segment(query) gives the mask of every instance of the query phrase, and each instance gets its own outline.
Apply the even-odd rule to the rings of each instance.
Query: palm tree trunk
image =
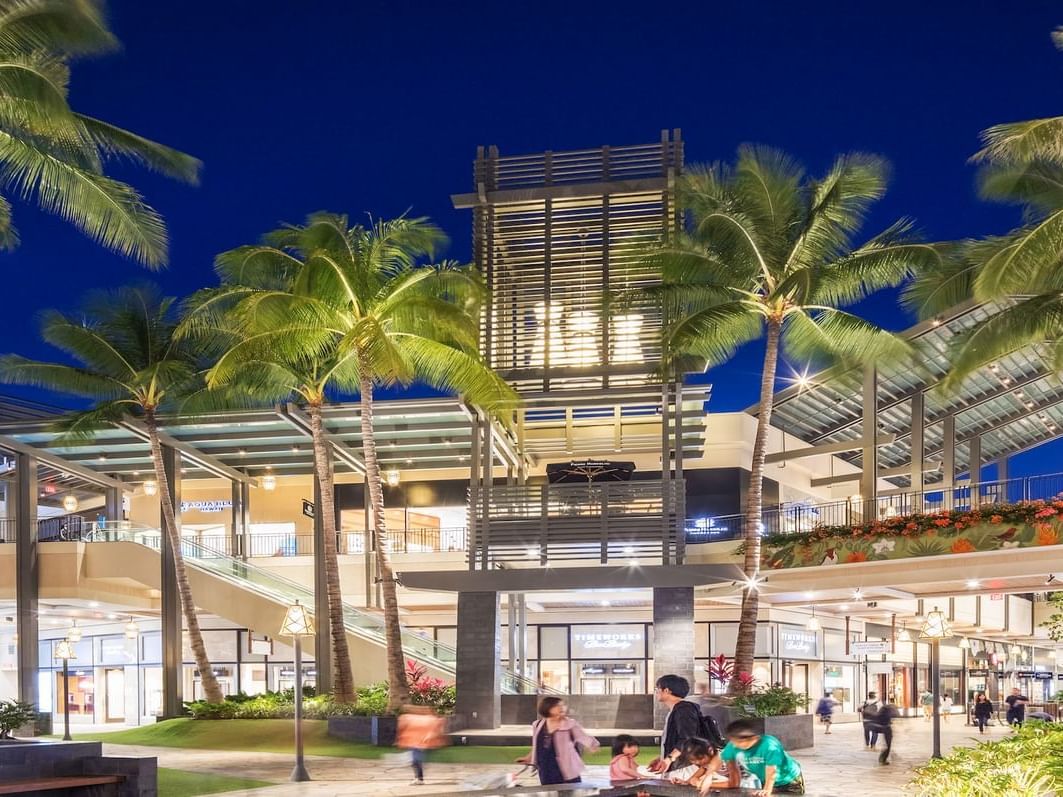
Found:
[[[315,551],[315,556],[322,555],[325,559],[328,613],[332,646],[333,674],[333,698],[340,703],[355,703],[357,697],[354,686],[353,675],[345,627],[342,594],[338,562],[333,470],[330,444],[324,433],[320,403],[310,403],[309,408],[314,450],[315,469],[320,488],[320,511],[324,533],[324,550],[320,552]],[[320,611],[320,607],[315,607],[315,611]]]
[[[361,380],[360,394],[363,453],[366,470],[366,486],[369,491],[371,510],[374,526],[377,569],[382,587],[389,693],[389,710],[396,711],[410,701],[398,610],[396,584],[387,550],[388,540],[380,468],[377,456],[373,423],[373,384],[371,379],[363,376]]]
[[[773,406],[773,397],[781,331],[781,320],[770,319],[767,326],[766,347],[762,372],[756,432],[744,518],[744,572],[751,585],[758,576],[760,571],[763,498],[763,478],[768,434]],[[759,595],[757,589],[748,585],[743,594],[734,663],[734,675],[752,673],[759,609]],[[737,687],[737,680],[732,680],[731,691]]]
[[[177,528],[174,504],[165,471],[154,408],[145,408],[145,425],[149,434],[149,441],[159,494],[163,527],[172,551],[177,584],[189,642],[200,675],[202,687],[207,701],[211,703],[222,703],[224,697],[207,655],[183,558],[182,540]]]

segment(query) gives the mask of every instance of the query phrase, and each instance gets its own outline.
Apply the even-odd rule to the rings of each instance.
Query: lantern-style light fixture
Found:
[[[139,634],[139,627],[134,618],[131,615],[129,620],[124,629],[124,634],[127,639],[136,639]]]
[[[944,639],[952,636],[952,631],[949,623],[944,613],[936,607],[932,611],[927,613],[920,635],[920,639]]]
[[[280,630],[280,636],[307,636],[315,634],[313,623],[305,607],[297,601],[288,608]]]
[[[821,626],[820,622],[816,616],[815,607],[813,604],[812,611],[812,615],[807,622],[805,628],[810,631],[816,631],[820,630]]]
[[[148,496],[153,496],[157,494],[158,490],[158,485],[156,481],[152,480],[148,480],[143,483],[144,494]]]
[[[386,477],[387,486],[394,487],[398,486],[400,482],[400,475],[399,471],[395,469],[387,470]]]
[[[896,639],[899,642],[911,642],[911,634],[907,629],[906,624],[902,624],[902,628],[898,633]]]
[[[962,637],[959,642],[958,645],[959,648],[968,650],[972,648],[969,639],[966,637]]]
[[[267,474],[262,476],[260,482],[263,489],[267,491],[275,491],[277,484],[276,476],[272,474]]]
[[[71,626],[68,630],[66,639],[71,643],[76,643],[81,641],[82,637],[82,629],[77,624],[76,618],[74,619]]]
[[[62,639],[56,646],[54,652],[54,658],[58,661],[63,661],[76,660],[76,655],[69,639]]]
[[[76,512],[79,506],[79,502],[76,496],[72,494],[69,494],[63,498],[62,504],[64,509],[68,512]]]

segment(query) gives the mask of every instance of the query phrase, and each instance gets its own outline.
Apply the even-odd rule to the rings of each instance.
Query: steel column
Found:
[[[671,472],[670,419],[670,384],[666,382],[662,385],[661,400],[661,462],[662,496],[662,564],[667,565],[672,563],[672,547],[670,538],[671,522]]]
[[[517,620],[519,629],[517,643],[518,641],[517,672],[520,676],[525,677],[528,669],[527,664],[527,614],[526,595],[523,593],[518,593],[518,613]]]
[[[232,503],[231,512],[230,555],[247,560],[249,555],[248,545],[249,525],[249,485],[244,482],[232,481],[231,486]]]
[[[970,486],[970,505],[972,508],[977,507],[980,503],[981,457],[981,435],[975,434],[968,441],[968,466]]]
[[[123,503],[121,491],[113,487],[108,487],[104,489],[104,513],[106,521],[119,521],[123,520]]]
[[[174,553],[164,522],[160,516],[161,605],[163,718],[179,717],[183,712],[183,659],[182,636],[182,607],[177,583]],[[181,502],[181,454],[174,449],[164,445],[162,451],[164,474],[173,503],[177,534],[180,538],[181,528],[180,506]]]
[[[516,671],[517,631],[517,618],[516,593],[509,593],[507,596],[507,632],[508,654],[508,667],[510,671]]]
[[[39,663],[39,613],[38,609],[39,581],[37,510],[38,488],[37,461],[33,456],[15,452],[16,474],[14,485],[9,482],[6,489],[9,499],[14,492],[16,559],[15,575],[16,587],[16,628],[18,636],[17,654],[18,668],[18,698],[35,706],[39,705],[38,675]]]
[[[950,509],[954,506],[954,491],[956,470],[955,461],[956,437],[955,432],[955,415],[951,414],[943,418],[942,471],[943,508]]]
[[[675,384],[674,439],[675,463],[675,490],[676,509],[675,507],[677,533],[676,548],[676,564],[683,564],[685,556],[685,513],[686,497],[683,470],[683,414],[682,401],[683,385],[681,377]]]
[[[315,473],[314,480],[314,611],[315,629],[314,648],[317,688],[319,693],[331,693],[333,686],[331,630],[328,600],[327,572],[324,554],[325,548],[325,531],[322,513],[321,491],[319,481]]]
[[[925,426],[925,395],[921,391],[914,394],[911,399],[911,425],[910,429],[911,463],[911,473],[910,477],[912,497],[914,505],[907,510],[914,512],[921,512],[923,508],[922,493],[924,490]]]
[[[877,517],[877,489],[878,467],[877,439],[878,431],[877,392],[877,371],[873,366],[865,370],[863,378],[862,400],[863,404],[862,450],[862,467],[860,485],[863,507],[862,519],[866,522]]]

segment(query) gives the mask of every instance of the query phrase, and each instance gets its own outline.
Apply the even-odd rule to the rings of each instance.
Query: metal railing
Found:
[[[315,603],[313,590],[244,561],[208,547],[190,538],[183,538],[181,548],[186,565],[203,571],[281,605],[286,606],[297,600],[313,607]],[[425,663],[442,672],[453,675],[456,659],[456,649],[435,640],[428,639],[402,628],[403,654]],[[160,530],[126,523],[101,524],[84,538],[88,543],[133,542],[159,551],[161,538]],[[344,626],[348,633],[369,639],[380,645],[387,645],[383,618],[343,603]],[[540,685],[515,673],[503,671],[502,688],[506,693],[535,694],[544,691]]]
[[[825,503],[805,503],[768,507],[762,512],[762,533],[768,535],[805,532],[819,526],[852,526],[900,515],[956,510],[960,511],[996,504],[1051,499],[1063,494],[1063,472],[1010,479],[959,484],[951,488],[941,488],[879,496],[874,499],[855,498]],[[744,514],[686,519],[686,544],[696,544],[739,539],[745,524]]]

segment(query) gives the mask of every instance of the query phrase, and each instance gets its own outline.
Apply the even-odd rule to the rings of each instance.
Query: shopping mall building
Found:
[[[386,481],[388,545],[398,576],[407,654],[457,682],[469,725],[496,725],[504,719],[502,694],[539,689],[579,695],[646,694],[658,673],[677,670],[717,691],[709,659],[733,654],[743,580],[735,556],[756,418],[749,412],[711,413],[711,387],[695,374],[663,382],[657,375],[661,318],[654,304],[608,301],[657,279],[637,253],[676,227],[675,182],[683,167],[682,140],[675,130],[648,145],[516,156],[480,149],[470,193],[453,196],[455,206],[471,210],[476,259],[493,291],[483,327],[484,354],[522,396],[519,406],[501,418],[486,417],[456,397],[379,401],[374,422]],[[201,690],[181,626],[168,545],[160,539],[158,498],[143,428],[133,421],[103,430],[89,443],[59,443],[48,408],[10,400],[0,408],[3,502],[0,543],[0,698],[18,696],[51,710],[62,693],[55,643],[75,637],[70,704],[74,724],[140,723],[175,714]],[[925,368],[837,371],[800,381],[775,396],[763,521],[766,534],[1057,495],[1063,478],[1008,479],[1008,458],[1057,437],[1063,391],[1037,347],[1015,352],[977,373],[954,394],[937,392],[948,339],[989,317],[997,308],[970,303],[905,333],[924,352]],[[1053,573],[1063,573],[1063,545],[1045,545],[1034,553],[1018,542],[969,550],[928,540],[897,559],[887,540],[873,557],[841,549],[776,558],[765,574],[754,677],[815,696],[829,689],[850,713],[870,688],[914,711],[928,682],[928,647],[916,639],[926,613],[936,607],[948,614],[955,635],[941,645],[942,684],[960,707],[979,689],[995,700],[1016,684],[1042,704],[1057,692],[1055,649],[1039,626]],[[297,406],[166,419],[166,472],[178,501],[185,556],[210,658],[224,691],[253,693],[291,687],[295,670],[289,640],[276,637],[286,605],[297,598],[312,606],[323,589],[322,542],[308,420]],[[356,681],[373,682],[384,677],[379,591],[363,479],[359,406],[353,402],[330,405],[325,414],[336,471],[340,562]],[[326,617],[321,616],[305,675],[324,688],[331,682]]]

